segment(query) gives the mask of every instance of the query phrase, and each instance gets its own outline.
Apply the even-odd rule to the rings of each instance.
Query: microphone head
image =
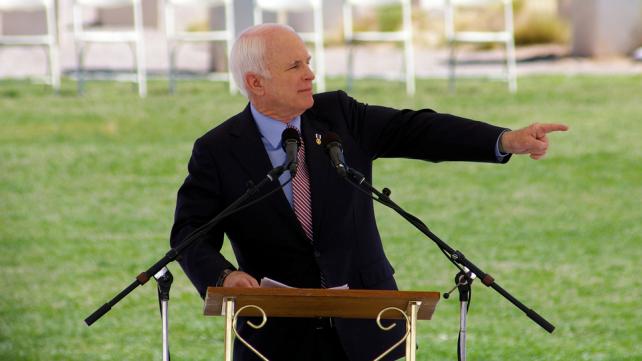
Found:
[[[281,144],[283,149],[286,153],[286,161],[284,165],[285,168],[290,171],[291,176],[294,177],[297,171],[298,163],[297,158],[297,154],[298,150],[301,145],[301,141],[299,133],[295,128],[287,127],[282,134],[282,142]]]
[[[327,148],[330,144],[335,143],[340,147],[342,148],[341,144],[342,144],[340,137],[335,133],[333,132],[326,132],[325,135],[322,140],[322,145]]]
[[[290,127],[287,127],[282,133],[282,146],[285,151],[286,143],[287,143],[291,141],[296,141],[298,148],[301,144],[301,141],[299,136],[299,132],[295,129]]]
[[[332,132],[326,132],[322,140],[322,144],[325,148],[329,155],[332,166],[336,169],[338,173],[341,177],[345,177],[347,173],[345,162],[343,155],[343,151],[340,137],[336,133]]]

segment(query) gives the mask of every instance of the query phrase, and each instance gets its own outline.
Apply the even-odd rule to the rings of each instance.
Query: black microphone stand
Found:
[[[476,275],[485,286],[492,288],[522,311],[533,321],[550,333],[554,332],[555,326],[553,325],[533,310],[527,307],[496,283],[492,276],[484,272],[471,261],[461,252],[452,248],[433,233],[429,229],[421,220],[404,210],[389,198],[391,191],[385,187],[382,193],[368,183],[364,175],[353,169],[342,165],[346,170],[348,182],[354,185],[359,189],[376,195],[374,199],[394,210],[415,227],[433,241],[453,264],[462,272],[466,273],[465,269],[469,270]]]
[[[247,188],[246,192],[222,211],[214,218],[188,235],[177,247],[171,249],[158,261],[145,271],[140,273],[133,282],[108,302],[95,311],[85,319],[85,323],[90,326],[110,310],[115,305],[137,287],[146,283],[154,275],[158,273],[161,269],[174,260],[186,249],[191,246],[216,225],[224,218],[241,209],[243,205],[248,199],[259,191],[264,185],[275,180],[287,169],[283,166],[278,166],[270,171],[257,185],[250,181]]]

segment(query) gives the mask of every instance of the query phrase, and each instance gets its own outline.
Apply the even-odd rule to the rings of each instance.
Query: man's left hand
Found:
[[[545,155],[548,148],[548,143],[547,134],[556,131],[565,131],[569,128],[563,124],[543,124],[535,123],[527,127],[513,131],[503,133],[500,140],[501,144],[501,150],[506,153],[519,154],[530,154],[530,158],[537,160],[541,158]]]

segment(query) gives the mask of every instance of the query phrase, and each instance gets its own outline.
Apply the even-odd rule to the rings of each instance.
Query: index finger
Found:
[[[550,123],[548,124],[540,124],[539,126],[540,130],[545,131],[543,132],[547,133],[555,131],[566,131],[569,129],[567,125],[554,123]]]

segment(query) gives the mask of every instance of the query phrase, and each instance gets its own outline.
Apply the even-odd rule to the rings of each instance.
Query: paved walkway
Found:
[[[547,45],[518,48],[518,76],[533,74],[642,74],[642,61],[635,61],[630,58],[592,59],[568,57],[568,49],[562,46]],[[402,50],[391,45],[359,46],[355,56],[356,76],[368,76],[377,75],[387,77],[398,77],[402,64]],[[46,65],[45,51],[41,48],[10,47],[0,49],[0,78],[9,77],[26,77],[45,73]],[[97,70],[132,70],[133,58],[129,46],[122,44],[97,44],[90,47],[86,59],[86,68]],[[501,51],[485,51],[479,52],[465,51],[460,54],[462,65],[457,70],[461,75],[486,74],[491,75],[500,73],[502,69],[500,65]],[[447,76],[447,49],[418,48],[415,55],[416,71],[418,78],[441,78]],[[146,61],[150,78],[166,77],[167,66],[166,43],[163,33],[156,31],[147,31],[145,35]],[[182,48],[178,61],[180,69],[198,72],[204,72],[208,67],[210,59],[207,45],[190,45]],[[326,64],[328,76],[341,76],[346,74],[346,50],[342,47],[328,47],[326,51]],[[65,74],[70,75],[74,73],[76,65],[73,41],[67,38],[61,43],[61,63]]]

